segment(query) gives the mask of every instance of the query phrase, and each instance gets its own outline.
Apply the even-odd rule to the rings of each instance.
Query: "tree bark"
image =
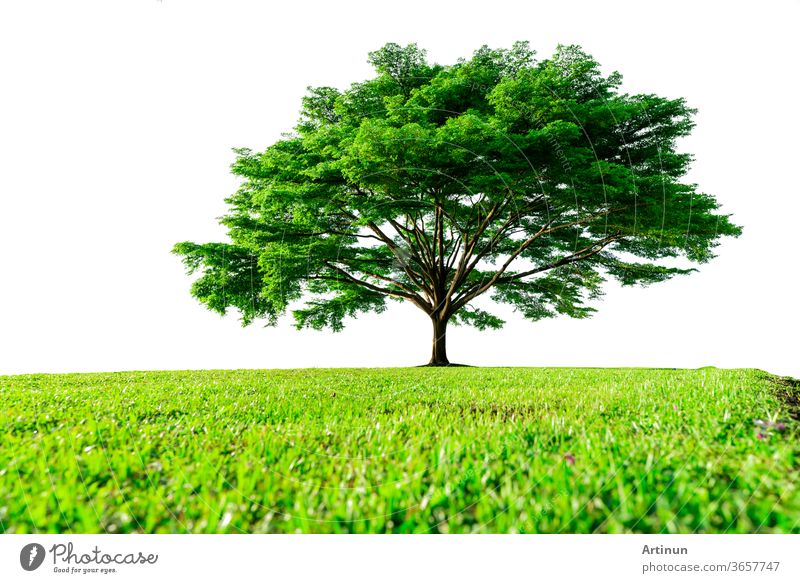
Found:
[[[433,331],[432,354],[429,366],[447,366],[450,364],[447,357],[446,350],[446,330],[449,317],[442,318],[437,315],[432,316]]]

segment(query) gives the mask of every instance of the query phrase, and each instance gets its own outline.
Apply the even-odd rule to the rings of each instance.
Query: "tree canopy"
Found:
[[[431,317],[434,333],[431,365],[448,364],[445,343],[447,323],[466,323],[481,329],[502,327],[502,319],[472,302],[482,296],[513,306],[523,317],[533,321],[559,314],[582,318],[590,315],[605,279],[613,278],[625,285],[656,283],[695,269],[675,264],[678,257],[699,265],[711,259],[721,237],[741,233],[712,197],[683,180],[693,158],[675,145],[693,129],[693,111],[683,99],[620,92],[621,75],[601,73],[600,65],[578,46],[560,46],[552,57],[538,61],[526,42],[507,49],[479,48],[472,57],[447,66],[428,63],[424,49],[388,44],[368,56],[377,76],[344,89],[310,86],[295,129],[261,153],[238,148],[232,170],[242,184],[226,201],[230,210],[220,221],[228,228],[229,242],[198,244],[185,241],[174,246],[190,272],[201,273],[192,286],[192,295],[216,313],[237,308],[244,325],[263,318],[269,326],[290,310],[298,327],[342,329],[347,317],[384,309],[387,299],[411,302]]]

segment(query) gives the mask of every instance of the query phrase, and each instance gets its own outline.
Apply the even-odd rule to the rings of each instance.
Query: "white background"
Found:
[[[579,43],[602,63],[606,71],[620,70],[625,90],[686,98],[698,111],[696,131],[682,145],[697,157],[689,179],[714,195],[745,229],[742,238],[725,241],[716,260],[691,276],[645,289],[609,287],[594,319],[579,321],[563,318],[532,324],[514,315],[503,331],[480,333],[468,328],[451,329],[448,342],[451,361],[483,365],[664,366],[754,367],[799,377],[798,340],[798,155],[797,65],[800,4],[791,0],[743,3],[662,2],[658,3],[491,2],[307,3],[73,0],[66,2],[3,2],[0,11],[0,373],[94,370],[416,365],[428,360],[430,331],[426,316],[411,306],[394,306],[387,314],[362,316],[339,334],[293,330],[288,319],[277,328],[241,328],[234,314],[223,319],[200,306],[188,293],[190,281],[170,249],[175,242],[223,240],[223,230],[214,219],[225,212],[224,200],[238,185],[228,172],[233,147],[264,148],[293,127],[306,85],[346,86],[371,75],[366,53],[390,41],[425,46],[432,61],[449,64],[484,44],[507,48],[516,40],[528,40],[543,59],[560,43]]]

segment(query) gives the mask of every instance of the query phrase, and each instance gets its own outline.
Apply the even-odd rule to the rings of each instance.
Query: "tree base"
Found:
[[[434,363],[430,362],[422,365],[418,365],[419,368],[426,367],[472,367],[473,365],[460,364],[456,363]]]

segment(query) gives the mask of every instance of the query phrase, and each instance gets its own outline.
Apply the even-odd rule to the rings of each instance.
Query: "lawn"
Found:
[[[800,424],[790,418],[797,388],[757,370],[457,368],[133,372],[0,377],[0,533],[182,532],[358,532],[445,533],[800,532]]]

